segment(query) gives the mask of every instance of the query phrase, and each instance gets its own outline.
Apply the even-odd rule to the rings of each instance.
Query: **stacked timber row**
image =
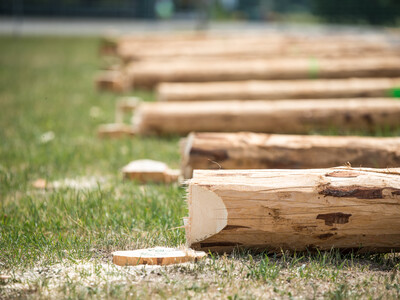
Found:
[[[344,99],[339,102],[334,99],[321,101],[317,100],[248,101],[233,101],[165,102],[142,103],[136,107],[132,121],[132,132],[141,135],[157,134],[161,135],[176,134],[185,135],[193,131],[204,132],[229,132],[246,131],[266,133],[286,133],[307,134],[312,131],[337,129],[341,131],[356,130],[367,132],[373,132],[379,129],[399,128],[400,124],[400,101],[387,98],[371,98],[369,99]]]
[[[303,80],[250,81],[232,82],[183,83],[163,83],[158,86],[157,91],[157,99],[160,101],[201,101],[224,100],[268,100],[291,99],[311,99],[373,97],[400,97],[400,78],[351,78],[349,79],[325,79]]]
[[[343,165],[350,162],[354,166],[387,168],[400,166],[400,138],[376,137],[341,136],[290,135],[261,134],[246,132],[238,133],[192,133],[186,138],[181,141],[181,172],[185,178],[192,178],[193,170],[200,169],[303,169],[333,167]]]
[[[189,181],[188,194],[189,216],[186,221],[186,237],[188,246],[196,250],[228,252],[237,247],[242,247],[273,251],[289,250],[294,251],[303,251],[307,249],[329,250],[334,247],[341,249],[355,249],[359,251],[375,251],[379,252],[400,251],[400,169],[369,169],[333,168],[331,169],[280,170],[195,170],[193,178]]]
[[[142,35],[123,36],[119,38],[104,39],[102,52],[119,56],[125,61],[139,61],[149,59],[151,60],[177,58],[181,59],[186,58],[194,59],[210,57],[220,58],[225,57],[235,58],[252,57],[266,58],[284,55],[295,56],[337,56],[341,54],[358,56],[372,54],[377,56],[392,54],[396,51],[386,40],[376,37],[367,39],[341,35],[335,36],[311,36],[276,33],[259,33],[255,34],[235,33],[186,32],[178,34],[160,34],[154,33]]]
[[[333,43],[327,39],[325,40],[320,38],[317,44],[312,41],[302,41],[298,38],[291,37],[281,37],[271,36],[261,40],[259,38],[235,39],[236,40],[223,39],[215,41],[203,40],[194,40],[189,43],[185,42],[175,42],[167,44],[135,46],[127,44],[120,46],[116,53],[124,62],[135,61],[155,60],[158,61],[174,59],[183,59],[200,60],[212,58],[217,59],[254,58],[262,59],[276,57],[339,57],[344,56],[351,57],[364,56],[395,55],[399,51],[387,44],[381,44],[362,42],[358,43],[352,42],[341,42],[337,41]]]
[[[126,89],[134,87],[152,89],[162,82],[199,82],[222,81],[265,80],[277,80],[321,78],[378,77],[400,77],[400,56],[383,56],[381,57],[360,57],[331,59],[325,58],[314,59],[304,58],[289,59],[283,58],[278,59],[212,60],[197,61],[191,60],[146,61],[130,63],[119,73],[113,69],[111,78],[108,72],[98,78],[98,87],[122,86]],[[108,79],[113,81],[107,85]]]
[[[120,55],[124,54],[135,56],[137,51],[152,51],[151,49],[159,47],[176,49],[177,48],[186,48],[194,45],[198,46],[207,47],[207,45],[223,44],[228,43],[233,44],[237,44],[240,40],[242,44],[245,43],[250,43],[253,45],[254,43],[263,41],[272,43],[276,42],[291,41],[297,41],[298,39],[293,36],[287,35],[267,34],[259,35],[250,34],[252,35],[243,34],[238,38],[237,34],[225,34],[206,32],[197,32],[165,33],[151,32],[153,33],[142,34],[126,35],[118,37],[116,36],[107,36],[103,38],[101,48],[102,52],[106,54]],[[377,44],[385,44],[381,39]],[[346,39],[340,39],[344,41]]]

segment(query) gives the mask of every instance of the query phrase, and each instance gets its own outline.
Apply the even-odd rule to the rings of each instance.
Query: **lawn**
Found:
[[[27,298],[214,298],[232,299],[275,298],[371,298],[396,299],[400,297],[400,257],[395,254],[375,254],[363,255],[333,251],[318,253],[280,253],[270,256],[243,251],[223,256],[211,255],[203,262],[165,267],[116,267],[111,262],[111,251],[157,246],[178,246],[185,243],[182,219],[187,213],[184,187],[177,185],[141,185],[121,180],[120,168],[132,160],[146,158],[161,160],[173,167],[179,167],[178,137],[158,138],[128,138],[117,140],[101,140],[96,137],[96,125],[113,121],[116,95],[95,91],[93,78],[104,63],[98,53],[99,38],[11,37],[2,36],[0,40],[0,298],[22,297]],[[56,182],[74,181],[76,185],[44,190],[35,189],[31,183],[40,178]],[[138,91],[136,94],[148,101],[154,100],[151,93]],[[10,275],[9,279],[1,279],[5,275]]]

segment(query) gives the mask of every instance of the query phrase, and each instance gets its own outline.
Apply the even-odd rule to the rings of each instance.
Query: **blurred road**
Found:
[[[39,18],[22,18],[0,17],[0,34],[29,35],[77,35],[84,36],[103,35],[107,33],[120,34],[137,32],[172,31],[183,31],[194,30],[198,28],[198,24],[196,21],[184,20],[162,21],[145,21],[122,19],[87,19]],[[323,25],[290,24],[257,22],[211,22],[207,28],[213,31],[235,31],[239,30],[248,31],[274,31],[313,34],[346,33],[368,35],[379,35],[385,32],[381,29],[366,27]]]

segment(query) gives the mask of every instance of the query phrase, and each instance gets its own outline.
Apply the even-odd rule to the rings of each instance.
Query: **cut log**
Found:
[[[389,45],[385,44],[368,43],[364,42],[358,43],[353,42],[349,43],[337,43],[316,41],[311,41],[300,43],[295,40],[291,42],[285,41],[281,39],[268,38],[264,40],[248,40],[247,42],[242,40],[232,41],[223,40],[215,42],[204,41],[179,44],[178,43],[168,44],[141,46],[141,47],[123,44],[118,47],[117,54],[125,61],[160,60],[189,58],[194,60],[199,59],[204,59],[209,57],[220,58],[260,58],[283,57],[339,57],[376,56],[395,55],[399,53],[397,49]]]
[[[344,136],[314,136],[261,134],[245,132],[239,133],[191,133],[183,144],[181,155],[181,170],[185,178],[191,178],[194,169],[271,169],[326,168],[333,167],[349,163],[353,166],[372,167],[400,167],[400,138]]]
[[[157,161],[146,159],[141,160],[137,160],[131,162],[122,169],[122,172],[125,179],[134,180],[143,183],[153,182],[154,183],[170,183],[178,181],[180,174],[180,170],[173,170],[168,167],[165,163]]]
[[[265,80],[275,80],[321,78],[378,77],[396,77],[400,76],[400,57],[396,56],[388,57],[366,57],[329,59],[325,58],[317,59],[302,58],[292,59],[239,60],[225,61],[227,60],[184,61],[175,60],[162,62],[158,61],[151,61],[135,62],[127,66],[124,74],[121,75],[127,83],[139,88],[153,88],[158,84],[162,82],[199,82],[222,81]]]
[[[245,36],[240,38],[220,37],[212,37],[204,36],[193,37],[189,40],[156,40],[144,42],[144,41],[136,43],[126,42],[119,43],[115,53],[125,61],[157,60],[161,59],[182,58],[201,59],[199,58],[239,55],[250,51],[254,47],[268,49],[268,46],[283,45],[297,42],[299,38],[287,36],[267,35],[263,38],[257,37]],[[394,50],[394,48],[386,44],[379,43],[376,45],[369,43],[362,48],[366,48],[371,52],[377,50],[379,51]]]
[[[162,35],[153,33],[149,33],[144,36],[125,36],[118,38],[104,39],[103,47],[106,53],[114,52],[126,61],[133,60],[182,58],[187,57],[194,59],[208,57],[254,57],[289,56],[318,56],[363,55],[373,54],[378,55],[385,55],[396,53],[396,49],[385,38],[371,37],[362,37],[338,35],[334,36],[325,36],[321,35],[309,36],[296,34],[268,33],[247,34],[239,33],[206,33],[194,33],[166,34]]]
[[[194,251],[191,249],[179,249],[159,247],[154,247],[156,248],[142,249],[130,251],[119,251],[113,252],[113,263],[120,266],[152,265],[166,265],[182,263],[189,262],[195,262],[207,256],[206,252],[198,251]]]
[[[205,47],[209,46],[210,44],[239,42],[244,43],[253,43],[257,41],[269,42],[276,41],[288,41],[307,40],[310,38],[300,37],[294,37],[293,35],[285,34],[286,35],[269,33],[251,34],[244,34],[240,31],[240,37],[238,37],[238,32],[229,33],[205,32],[184,32],[168,34],[168,33],[151,32],[144,34],[140,34],[117,36],[105,36],[101,42],[101,49],[104,54],[128,54],[132,53],[134,56],[136,51],[143,51],[143,49],[151,49],[154,47],[175,48],[183,48],[195,45]],[[351,41],[350,37],[336,36],[329,40],[337,42]],[[375,39],[369,43],[374,42],[385,45],[386,41],[383,39]],[[364,39],[358,39],[357,42],[368,42]],[[328,37],[324,39],[328,42]]]
[[[353,99],[339,100],[335,99],[322,101],[318,100],[252,101],[225,101],[193,102],[163,102],[143,103],[137,107],[132,120],[132,130],[139,135],[156,134],[178,134],[185,135],[193,131],[204,132],[230,132],[245,131],[269,133],[308,133],[312,131],[336,129],[340,131],[355,130],[360,130],[372,132],[384,128],[396,128],[400,126],[400,101],[384,98],[375,98],[371,99]]]
[[[395,96],[400,97],[398,94],[400,90],[400,78],[355,78],[351,79],[329,79],[307,80],[261,81],[223,82],[197,83],[161,83],[157,89],[157,97],[159,101],[203,101],[226,100],[266,100],[289,99],[310,99],[368,97],[390,97]]]
[[[229,252],[235,247],[251,248],[270,251],[290,250],[295,251],[303,251],[307,249],[329,250],[333,248],[385,252],[393,250],[400,251],[400,169],[358,169],[342,167],[329,169],[281,170],[195,170],[193,179],[189,181],[188,194],[189,216],[186,228],[187,245],[194,249],[206,251]]]

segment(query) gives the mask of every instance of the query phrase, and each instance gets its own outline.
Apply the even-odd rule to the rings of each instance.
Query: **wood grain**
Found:
[[[389,97],[393,95],[393,91],[400,88],[400,78],[350,78],[346,79],[325,79],[303,80],[253,81],[229,82],[187,83],[163,83],[158,86],[157,91],[157,97],[159,101],[205,101],[228,100],[268,100],[291,99],[311,99],[367,97]]]
[[[322,101],[318,100],[252,101],[244,101],[174,102],[164,102],[142,103],[137,107],[132,120],[133,131],[141,135],[157,134],[161,135],[170,134],[176,134],[185,135],[193,131],[204,132],[230,132],[245,131],[269,133],[294,133],[298,134],[307,133],[311,131],[336,129],[340,131],[359,130],[370,132],[385,128],[397,128],[400,124],[400,101],[382,98],[373,98],[369,99],[350,99],[342,100],[334,99]]]
[[[127,65],[123,74],[125,80],[134,87],[139,88],[147,88],[151,89],[163,82],[201,82],[224,81],[265,80],[318,79],[360,77],[366,78],[371,77],[400,77],[400,56],[389,56],[365,57],[362,56],[349,58],[284,58],[274,59],[218,60],[192,61],[188,60],[146,61],[133,62],[131,65]]]

